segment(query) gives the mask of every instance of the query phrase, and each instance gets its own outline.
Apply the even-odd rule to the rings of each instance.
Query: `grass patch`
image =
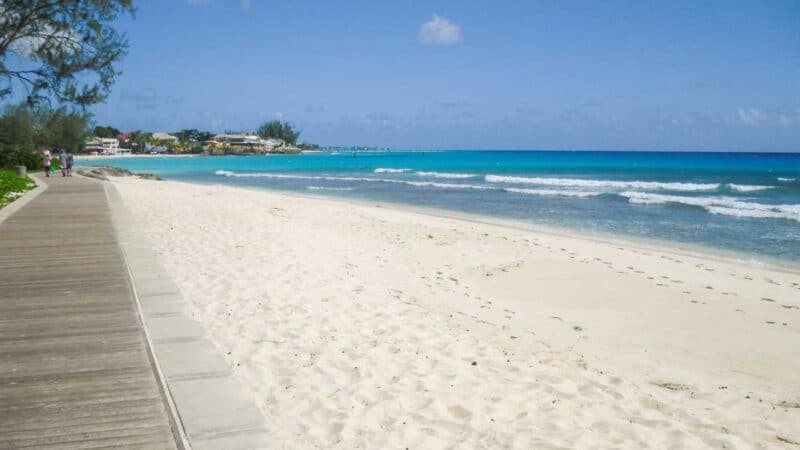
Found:
[[[10,170],[0,169],[0,208],[5,206],[26,192],[34,188],[35,184],[34,181],[29,178],[18,177],[15,172]]]

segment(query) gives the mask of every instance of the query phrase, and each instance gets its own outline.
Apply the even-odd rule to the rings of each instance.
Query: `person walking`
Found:
[[[74,159],[74,155],[70,152],[68,153],[67,154],[67,176],[71,177],[72,176],[71,171],[73,165]]]
[[[43,161],[46,177],[50,177],[51,165],[51,159],[52,157],[50,152],[47,148],[43,152]]]
[[[59,155],[59,161],[62,174],[62,177],[66,177],[67,165],[67,155],[65,150],[61,148]]]

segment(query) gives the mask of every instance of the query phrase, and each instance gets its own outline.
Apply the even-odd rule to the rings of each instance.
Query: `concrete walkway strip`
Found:
[[[113,184],[104,184],[113,215],[118,239],[127,263],[149,342],[156,356],[156,367],[164,378],[184,431],[193,449],[255,449],[268,447],[269,443],[263,417],[252,398],[245,393],[216,347],[207,339],[201,326],[190,316],[184,299],[147,244],[136,237],[132,218]]]

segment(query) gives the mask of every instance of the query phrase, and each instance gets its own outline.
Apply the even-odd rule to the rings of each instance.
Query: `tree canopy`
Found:
[[[185,143],[201,143],[205,141],[210,140],[214,135],[213,133],[196,129],[183,129],[179,131],[172,134],[178,138],[180,142]]]
[[[41,156],[37,150],[43,148],[64,149],[70,152],[77,152],[81,150],[88,132],[88,126],[89,118],[87,114],[68,111],[64,108],[53,109],[48,107],[42,107],[32,108],[26,104],[7,106],[0,119],[0,167],[7,167],[17,165],[25,165],[30,168],[35,168],[41,166]]]
[[[96,126],[93,131],[93,136],[100,138],[117,138],[120,134],[120,130],[110,126]]]
[[[297,130],[288,122],[282,122],[278,120],[272,120],[264,123],[257,129],[257,134],[261,137],[266,139],[267,138],[280,139],[290,145],[295,145],[302,131]]]
[[[15,90],[24,89],[27,104],[32,105],[44,99],[54,99],[61,103],[67,103],[83,107],[97,103],[106,98],[114,81],[119,73],[115,65],[127,51],[127,38],[109,25],[122,13],[134,14],[132,0],[0,0],[0,100],[11,96]]]

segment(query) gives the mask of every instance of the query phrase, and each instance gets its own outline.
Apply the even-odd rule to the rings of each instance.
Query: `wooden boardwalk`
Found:
[[[94,448],[115,446],[137,448],[177,448],[170,416],[155,374],[132,292],[126,266],[118,245],[103,185],[80,177],[65,178],[57,177],[46,178],[49,188],[0,225],[0,448]]]

